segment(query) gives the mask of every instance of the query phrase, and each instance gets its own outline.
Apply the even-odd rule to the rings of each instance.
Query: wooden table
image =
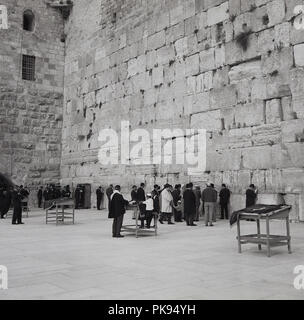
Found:
[[[127,211],[131,211],[134,212],[135,220],[135,224],[127,225],[123,225],[121,229],[122,232],[125,232],[134,233],[137,239],[140,234],[152,234],[152,233],[156,236],[157,236],[158,222],[158,215],[156,212],[154,215],[154,226],[149,229],[145,228],[140,228],[140,222],[141,222],[139,218],[140,214],[140,212],[138,204],[134,205],[128,205],[127,207]]]
[[[46,210],[46,225],[50,222],[56,222],[56,226],[60,223],[64,223],[68,220],[72,222],[73,225],[75,222],[75,200],[73,199],[62,198],[64,199],[58,199],[50,201],[51,202],[47,205],[49,206]],[[68,210],[71,209],[71,211]]]
[[[257,244],[259,250],[262,250],[262,245],[267,245],[267,256],[270,257],[271,255],[271,247],[284,246],[288,246],[288,252],[291,253],[291,239],[290,234],[289,215],[291,207],[286,205],[275,211],[260,214],[254,213],[239,212],[237,220],[237,232],[238,248],[238,252],[241,253],[241,245],[249,243]],[[270,234],[270,220],[286,220],[286,235],[274,235]],[[256,221],[257,227],[257,233],[255,234],[241,235],[240,225],[241,220],[248,220],[248,219]],[[262,220],[266,221],[266,234],[261,234],[260,221]],[[267,205],[264,206],[267,207]]]

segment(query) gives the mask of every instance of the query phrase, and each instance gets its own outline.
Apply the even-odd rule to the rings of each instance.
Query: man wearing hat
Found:
[[[121,189],[120,185],[116,185],[114,191],[111,196],[110,203],[109,214],[109,218],[113,218],[112,235],[115,238],[123,238],[123,237],[120,233],[123,222],[123,218],[126,211],[126,206],[129,202],[123,198],[122,194],[120,193]]]

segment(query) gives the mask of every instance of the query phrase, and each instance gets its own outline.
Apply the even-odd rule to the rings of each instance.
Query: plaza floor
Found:
[[[296,290],[293,285],[294,277],[293,271],[295,266],[304,264],[304,224],[291,224],[292,246],[293,254],[288,254],[287,247],[272,248],[272,257],[268,259],[265,248],[259,252],[256,245],[244,245],[242,254],[237,253],[236,228],[231,228],[226,221],[218,221],[213,228],[206,228],[201,221],[197,227],[188,227],[184,224],[168,225],[159,225],[159,236],[146,236],[136,239],[132,234],[121,239],[111,238],[111,227],[112,221],[107,219],[106,211],[83,210],[76,212],[76,225],[46,225],[44,213],[40,211],[32,211],[29,218],[24,219],[25,225],[11,225],[10,219],[0,220],[0,264],[8,267],[8,290],[0,290],[0,299],[125,299],[129,300],[140,299],[304,299],[304,290]],[[285,227],[283,222],[276,221],[271,224],[272,233],[285,233]],[[245,222],[242,232],[255,232],[255,223]],[[131,215],[127,214],[126,219],[131,222]]]

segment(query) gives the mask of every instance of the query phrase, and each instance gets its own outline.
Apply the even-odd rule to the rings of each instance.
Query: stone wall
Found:
[[[218,186],[226,182],[233,192],[233,209],[244,207],[244,192],[249,183],[255,183],[262,194],[286,193],[286,202],[293,205],[292,219],[303,220],[304,158],[303,134],[304,126],[303,94],[304,90],[304,30],[298,30],[293,26],[295,5],[303,4],[301,0],[166,0],[86,1],[76,0],[72,14],[66,26],[67,40],[66,52],[63,145],[61,176],[65,183],[89,182],[96,186],[100,184],[119,183],[127,190],[132,184],[146,181],[150,188],[153,183],[193,181],[202,185],[207,181],[212,181]],[[100,129],[109,128],[119,130],[121,120],[130,120],[130,128],[204,128],[208,130],[207,171],[194,177],[187,176],[186,166],[131,166],[101,167],[96,158],[99,150],[98,135]]]
[[[0,163],[0,172],[10,175],[15,183],[27,185],[32,189],[34,200],[36,195],[34,191],[41,184],[49,182],[58,182],[60,177],[61,138],[62,122],[63,90],[64,55],[64,45],[62,38],[64,31],[64,23],[60,12],[48,6],[45,1],[18,0],[0,0],[0,4],[6,6],[8,11],[8,29],[0,29]],[[36,82],[22,80],[22,54],[36,55]],[[23,11],[30,8],[35,15],[35,28],[33,32],[23,30]]]

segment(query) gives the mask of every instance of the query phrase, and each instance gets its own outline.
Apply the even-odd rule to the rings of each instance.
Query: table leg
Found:
[[[58,224],[58,207],[56,204],[56,227]]]
[[[237,236],[238,240],[238,252],[241,253],[241,242],[240,227],[240,220],[238,216],[237,221],[237,232],[238,238]]]
[[[257,230],[258,238],[260,239],[261,232],[260,227],[260,219],[255,220],[257,221]],[[258,248],[260,252],[262,249],[261,244],[258,244]]]
[[[267,242],[267,256],[269,257],[271,256],[270,249],[270,232],[269,221],[269,217],[267,214],[266,221],[266,226]]]
[[[291,245],[290,230],[289,217],[287,217],[286,220],[286,226],[288,241],[287,239],[288,249],[289,254],[293,253],[292,252],[291,249]]]
[[[138,238],[138,222],[139,208],[137,208],[136,217],[136,238]]]

